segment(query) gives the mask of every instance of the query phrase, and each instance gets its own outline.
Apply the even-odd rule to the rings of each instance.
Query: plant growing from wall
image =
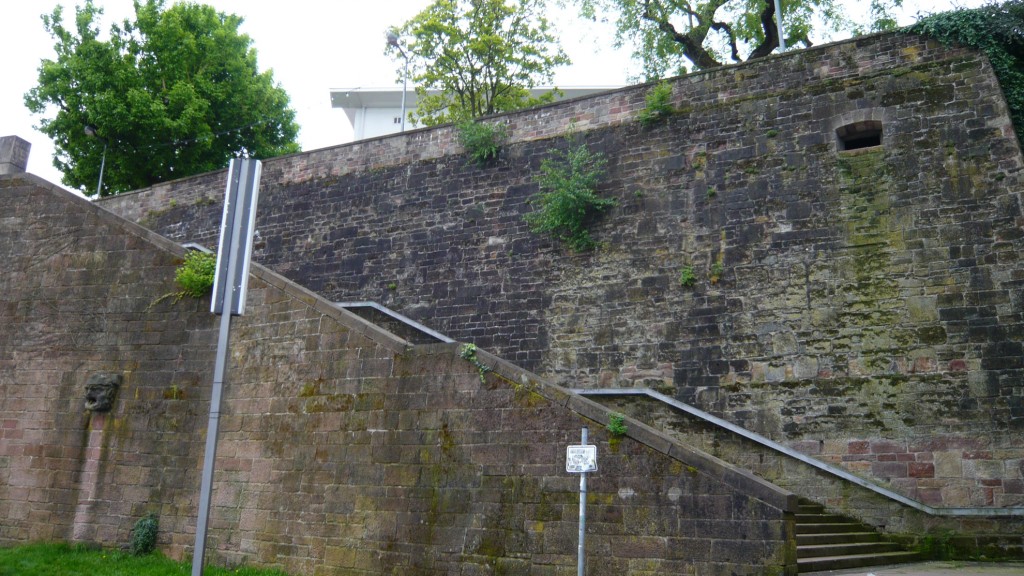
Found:
[[[492,370],[492,368],[483,364],[477,357],[477,348],[475,344],[464,344],[460,350],[460,357],[468,361],[476,367],[482,384],[486,383],[486,374]]]
[[[130,534],[130,549],[132,555],[139,556],[149,554],[155,549],[158,530],[158,519],[155,514],[149,513],[134,524]]]
[[[488,123],[466,120],[457,124],[459,142],[477,164],[483,166],[489,161],[497,158],[502,144],[507,138],[507,131],[504,125],[496,123]]]
[[[182,290],[177,294],[178,298],[185,296],[200,298],[211,292],[214,282],[214,277],[216,266],[216,255],[197,250],[193,250],[187,254],[183,263],[176,271],[175,280]]]
[[[679,281],[680,285],[684,287],[691,287],[695,284],[696,280],[696,276],[692,267],[690,266],[684,266],[680,272]]]
[[[718,260],[711,264],[709,271],[709,279],[712,284],[717,284],[724,272],[724,265],[722,261]]]
[[[542,160],[540,174],[535,177],[541,191],[529,200],[537,208],[524,216],[532,232],[549,234],[569,245],[571,249],[579,252],[591,249],[597,244],[589,234],[588,225],[602,213],[617,204],[615,200],[599,196],[596,190],[597,185],[604,175],[607,161],[603,154],[591,151],[584,143],[572,143],[567,150],[550,149],[551,157]]]
[[[616,412],[609,413],[609,421],[606,428],[611,435],[615,437],[619,437],[624,436],[627,432],[627,427],[624,421],[624,415]]]
[[[663,81],[654,86],[647,94],[645,98],[645,107],[640,113],[638,118],[641,124],[645,126],[650,126],[658,123],[670,117],[674,111],[674,109],[671,103],[672,87],[670,83]]]

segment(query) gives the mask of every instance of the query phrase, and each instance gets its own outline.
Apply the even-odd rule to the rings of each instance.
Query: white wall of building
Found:
[[[332,108],[342,108],[353,130],[355,140],[377,137],[401,132],[402,88],[394,88],[368,88],[332,89],[330,93]],[[617,88],[619,86],[588,86],[584,87],[561,88],[563,95],[561,99],[573,98]],[[418,101],[416,94],[410,90],[406,97],[406,113],[415,109]],[[407,116],[405,130],[420,127],[409,121]],[[537,95],[547,92],[551,88],[539,88],[532,91]]]

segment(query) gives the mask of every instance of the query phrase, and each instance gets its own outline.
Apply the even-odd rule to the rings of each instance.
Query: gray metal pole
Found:
[[[405,62],[403,72],[403,89],[401,103],[401,131],[405,132],[406,112],[406,99],[408,75],[408,66],[409,60],[407,55],[399,47],[399,50],[403,57]]]
[[[221,402],[231,321],[232,315],[230,311],[233,304],[233,289],[226,290],[224,308],[226,312],[221,314],[210,411],[204,456],[204,461],[199,508],[196,532],[196,541],[191,572],[192,576],[202,576],[203,570],[212,487]]]
[[[231,319],[235,295],[232,281],[236,273],[236,267],[242,265],[234,254],[224,254],[221,256],[229,258],[225,282],[229,282],[224,291],[224,301],[220,319],[218,342],[204,458],[199,509],[197,520],[196,537],[192,568],[192,576],[202,576],[215,461],[223,385],[226,369]],[[244,208],[238,204],[235,208],[231,226],[231,238],[236,239],[232,246],[236,245],[242,226]],[[240,193],[236,198],[236,204],[242,202]]]
[[[787,49],[785,41],[784,31],[782,19],[781,4],[781,0],[774,0],[775,7],[777,28],[779,36],[779,42],[781,51],[785,51]]]
[[[578,555],[578,576],[584,576],[585,572],[585,535],[586,513],[587,481],[587,473],[583,471],[580,475],[580,493],[579,516]],[[588,427],[584,426],[582,429],[582,438],[581,445],[586,447],[588,439]]]

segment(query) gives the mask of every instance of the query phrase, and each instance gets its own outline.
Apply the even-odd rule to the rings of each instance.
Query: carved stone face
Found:
[[[90,375],[85,386],[86,390],[85,409],[95,412],[107,412],[111,410],[116,396],[117,391],[122,381],[122,375],[113,373],[100,372]]]

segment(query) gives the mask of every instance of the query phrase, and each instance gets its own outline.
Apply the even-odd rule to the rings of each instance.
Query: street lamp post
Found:
[[[399,37],[394,31],[387,32],[387,41],[388,45],[395,47],[404,60],[403,77],[403,87],[401,103],[401,131],[404,132],[405,128],[406,106],[406,99],[408,75],[408,70],[409,58],[398,43]]]
[[[108,143],[106,139],[98,135],[97,129],[93,126],[87,124],[84,128],[85,134],[89,137],[98,139],[103,143],[104,147],[101,160],[101,165],[97,187],[96,193],[97,197],[101,196],[102,185],[105,166],[105,158],[107,151]]]

